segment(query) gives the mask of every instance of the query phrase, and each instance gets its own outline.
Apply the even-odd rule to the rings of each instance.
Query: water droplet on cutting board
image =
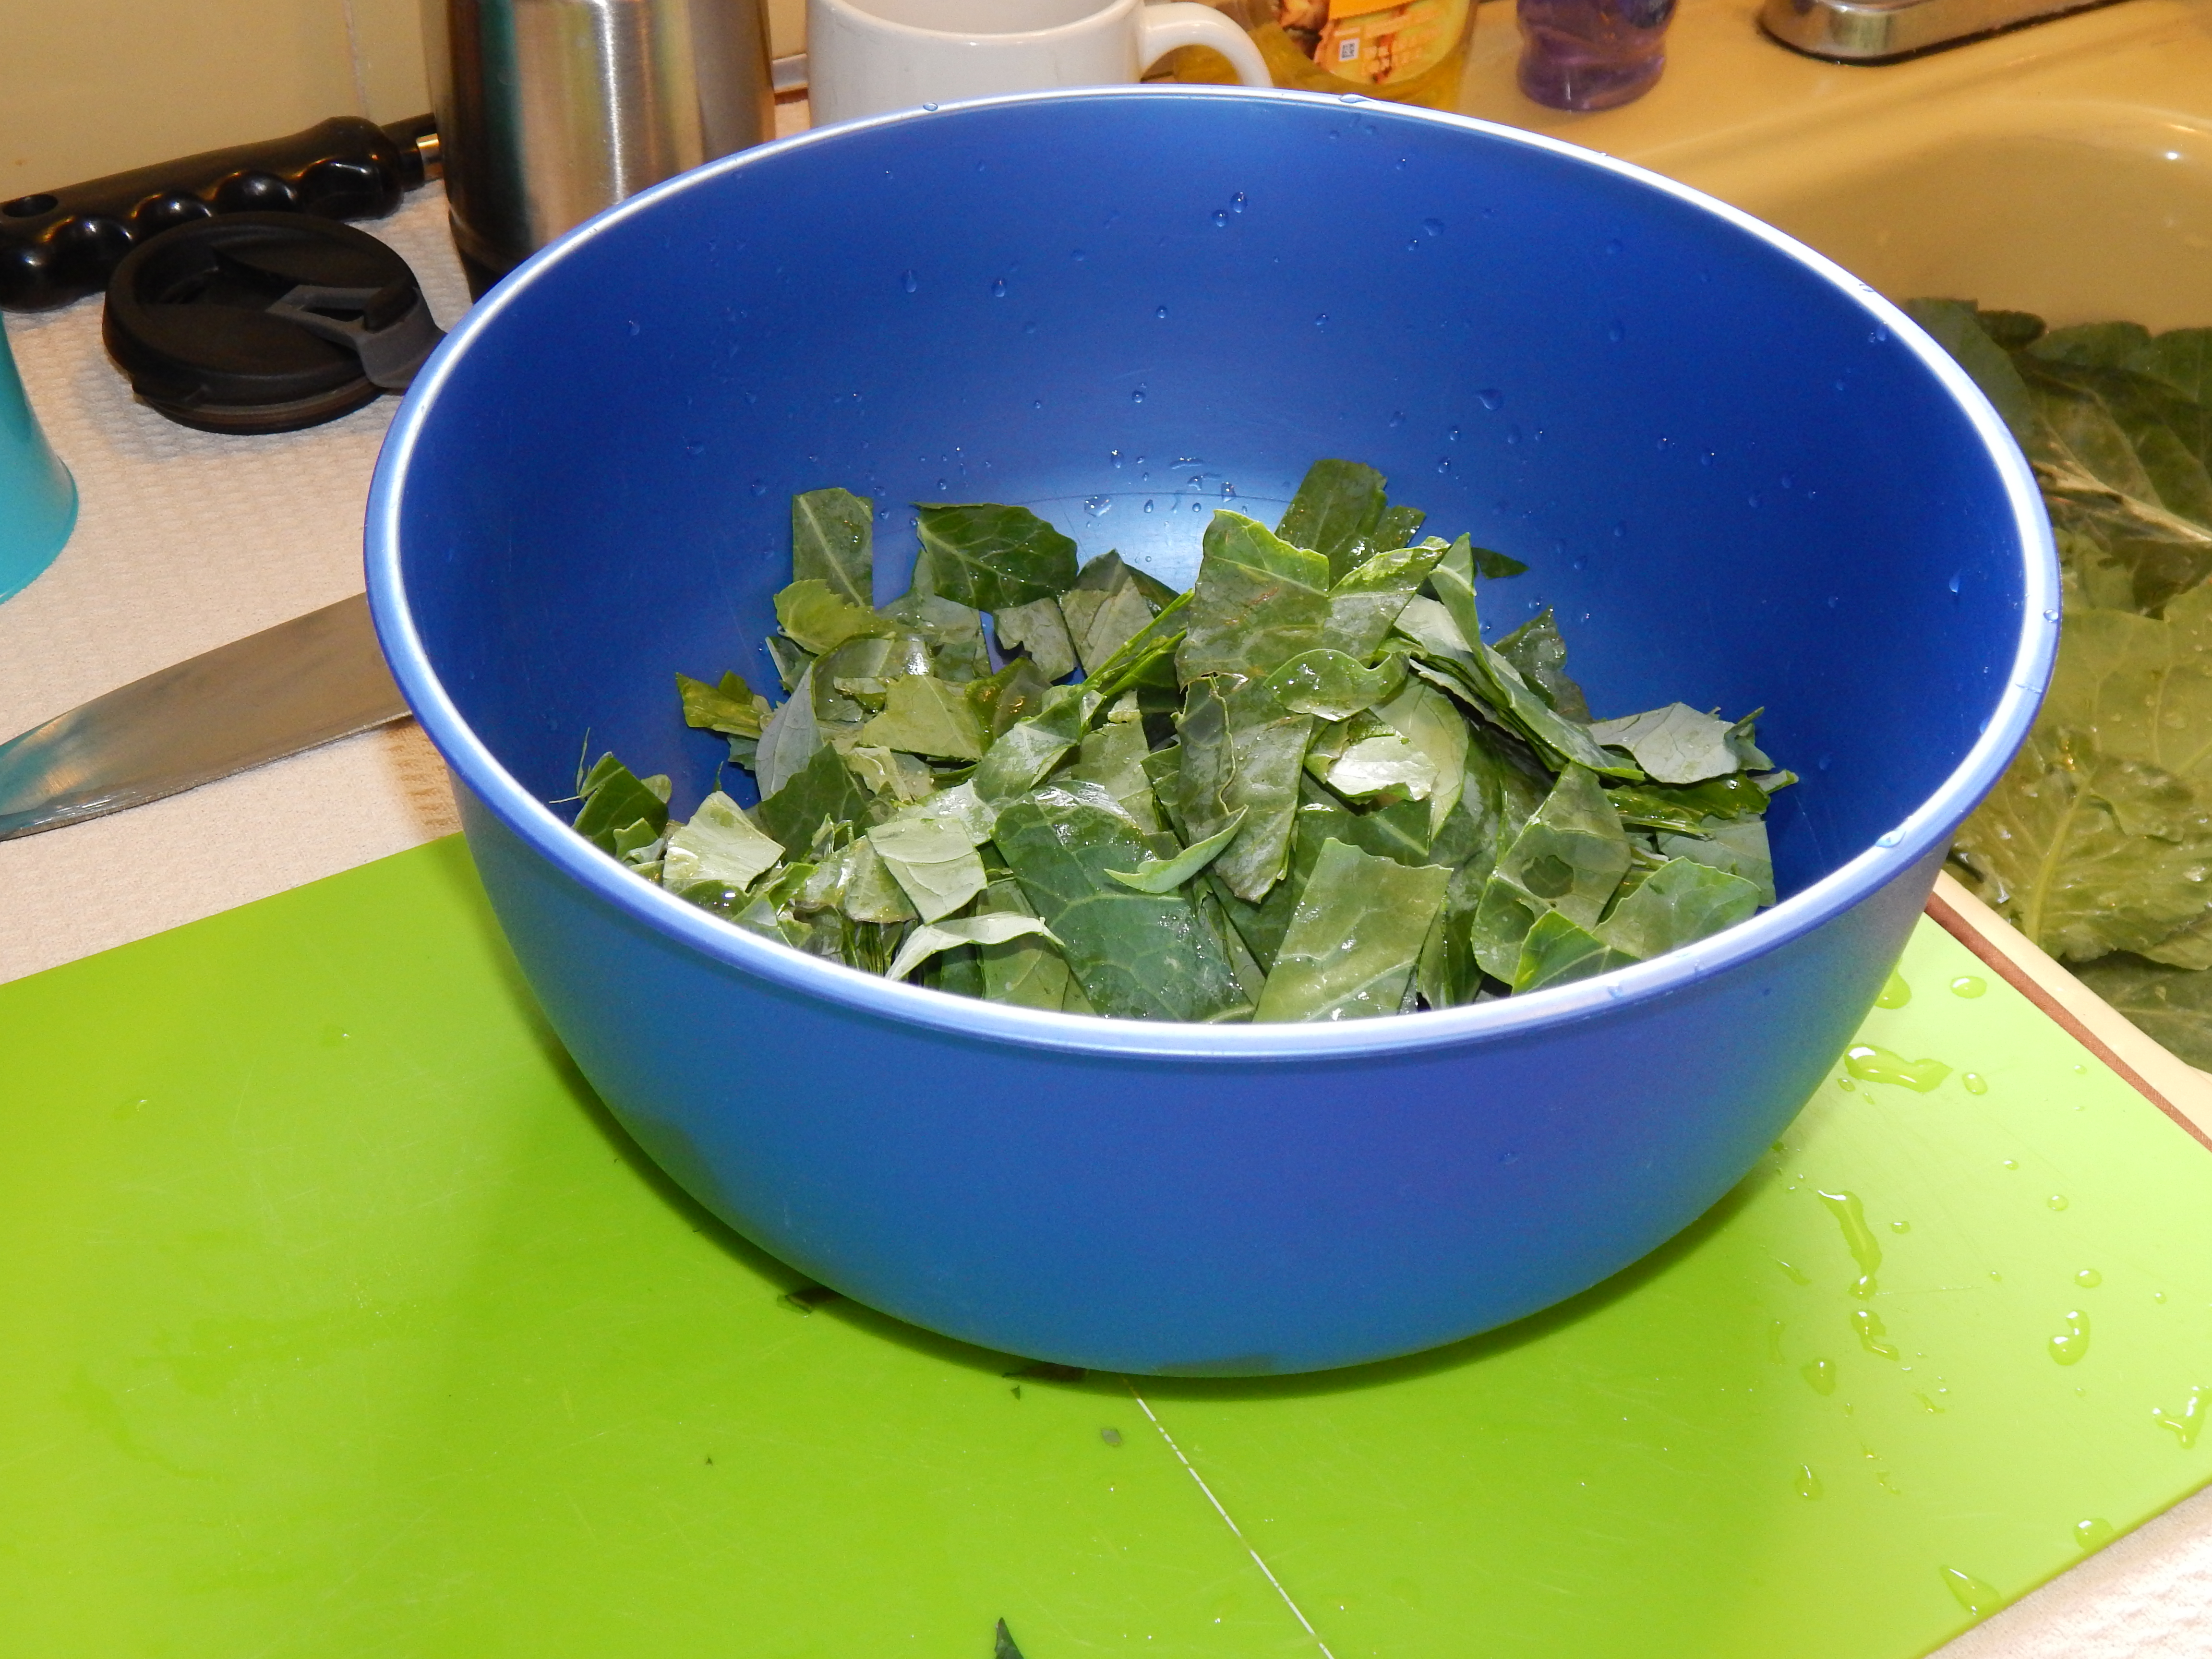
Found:
[[[1910,987],[1899,972],[1893,970],[1876,999],[1876,1006],[1887,1009],[1893,1009],[1905,1006],[1909,1003],[1911,994]]]
[[[1899,1357],[1898,1348],[1884,1340],[1886,1329],[1881,1317],[1869,1310],[1861,1309],[1852,1312],[1851,1321],[1862,1346],[1868,1352],[1893,1360]]]
[[[2048,1346],[2051,1355],[2055,1362],[2063,1365],[2074,1365],[2086,1356],[2090,1342],[2089,1322],[2086,1314],[2076,1310],[2064,1316],[2065,1331],[2050,1339]]]
[[[1826,1396],[1833,1394],[1837,1382],[1836,1369],[1830,1360],[1820,1358],[1801,1368],[1801,1373],[1815,1393]]]
[[[1973,999],[1982,996],[1987,990],[1987,982],[1978,975],[1965,975],[1954,979],[1948,987],[1952,994],[1960,998]]]
[[[2184,1449],[2193,1448],[2203,1423],[2206,1389],[2201,1385],[2192,1389],[2179,1417],[2169,1415],[2160,1408],[2154,1408],[2154,1414],[2160,1426],[2175,1433]]]
[[[2053,1194],[2046,1200],[2047,1206],[2053,1211],[2063,1211],[2069,1207],[2069,1200],[2064,1194]]]
[[[2088,1517],[2076,1522],[2072,1530],[2077,1547],[2086,1553],[2100,1548],[2116,1537],[2116,1530],[2110,1522],[2101,1517]]]
[[[1969,1613],[1978,1618],[1996,1610],[2001,1599],[1993,1587],[1958,1568],[1945,1565],[1940,1570],[1945,1583],[1955,1600]]]
[[[2102,1274],[2094,1268],[2084,1268],[2075,1274],[2075,1282],[2083,1288],[2094,1288],[2102,1285]]]
[[[1808,1500],[1817,1500],[1823,1495],[1824,1486],[1819,1477],[1808,1466],[1801,1465],[1800,1474],[1796,1483],[1796,1490],[1801,1498]]]
[[[1876,1288],[1874,1276],[1881,1264],[1882,1255],[1879,1243],[1866,1223],[1860,1198],[1853,1193],[1818,1191],[1815,1195],[1837,1219],[1850,1252],[1861,1270],[1861,1276],[1851,1287],[1851,1295],[1863,1299],[1872,1295]]]
[[[1878,1045],[1857,1044],[1846,1050],[1845,1066],[1850,1075],[1863,1082],[1899,1085],[1924,1093],[1933,1090],[1950,1073],[1951,1067],[1929,1057],[1910,1060]]]
[[[1971,1094],[1978,1096],[1987,1093],[1989,1087],[1987,1081],[1978,1073],[1969,1072],[1961,1074],[1961,1085]]]

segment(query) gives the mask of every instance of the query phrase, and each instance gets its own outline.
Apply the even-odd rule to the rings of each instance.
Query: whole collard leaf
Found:
[[[1110,869],[1134,870],[1148,854],[1137,828],[1099,785],[1079,782],[1070,788],[1047,787],[1012,802],[999,815],[994,841],[1034,910],[1063,944],[1064,953],[1092,1008],[1109,1017],[1212,1022],[1249,1014],[1223,945],[1184,895],[1134,893],[1107,873]]]
[[[798,494],[791,501],[793,580],[820,581],[832,592],[861,609],[872,609],[872,501],[838,487]]]
[[[2075,969],[2090,988],[2154,1040],[2185,1061],[2201,1069],[2212,1069],[2212,974],[2160,965],[2127,953],[2115,953]]]
[[[1369,540],[1378,526],[1386,507],[1385,478],[1371,466],[1339,459],[1323,459],[1310,466],[1277,527],[1276,534],[1292,545],[1320,553],[1328,560],[1331,580],[1341,577],[1373,550]]]
[[[1322,556],[1285,542],[1249,518],[1217,510],[1205,533],[1201,565],[1183,619],[1186,633],[1176,654],[1176,672],[1184,684],[1209,674],[1234,673],[1260,679],[1300,653],[1322,646],[1329,613],[1328,563]]]
[[[1254,1018],[1264,1022],[1332,1021],[1398,1013],[1404,1001],[1421,949],[1443,902],[1450,872],[1438,866],[1408,866],[1330,839],[1324,842],[1279,950]]]
[[[915,574],[916,589],[984,611],[996,613],[1059,595],[1073,585],[1077,576],[1076,543],[1024,507],[991,504],[921,504],[917,508],[921,553]]]
[[[2091,734],[2063,726],[2039,726],[1990,798],[1963,828],[1954,853],[1980,895],[2052,954],[2086,962],[2115,951],[2139,951],[2200,920],[2212,900],[2212,822],[2188,786],[2156,766],[2106,757]]]
[[[1499,860],[1485,888],[1472,924],[1470,941],[1476,959],[1489,975],[1510,983],[1514,980],[1523,939],[1539,917],[1554,908],[1585,929],[1594,927],[1629,867],[1629,847],[1618,816],[1595,776],[1585,768],[1568,766],[1548,797]]]

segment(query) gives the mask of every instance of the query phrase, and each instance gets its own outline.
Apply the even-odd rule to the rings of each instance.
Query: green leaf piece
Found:
[[[896,628],[921,640],[928,647],[934,670],[941,678],[957,682],[973,681],[991,673],[989,657],[983,634],[981,611],[969,605],[927,592],[911,592],[880,609],[879,615]]]
[[[1278,951],[1254,1018],[1255,1022],[1314,1022],[1376,1017],[1399,1012],[1424,943],[1444,896],[1450,872],[1437,866],[1411,866],[1367,854],[1333,838],[1324,842]]]
[[[763,799],[781,790],[825,747],[814,706],[813,669],[810,663],[787,702],[777,708],[765,723],[753,766]]]
[[[1431,836],[1433,839],[1458,801],[1463,784],[1469,744],[1468,726],[1447,697],[1427,684],[1411,680],[1373,711],[1373,716],[1401,738],[1427,763],[1434,779],[1426,792],[1408,792],[1412,798],[1429,801]]]
[[[1759,889],[1752,881],[1689,858],[1673,858],[1659,866],[1617,903],[1593,931],[1610,948],[1633,960],[1647,960],[1710,936],[1752,916],[1760,906]]]
[[[1433,541],[1424,545],[1381,552],[1367,559],[1338,580],[1329,590],[1328,617],[1322,631],[1322,643],[1364,663],[1373,659],[1448,549],[1446,543]]]
[[[1069,779],[1097,782],[1105,787],[1144,834],[1156,834],[1163,828],[1152,785],[1144,764],[1148,750],[1143,726],[1137,720],[1112,720],[1083,737],[1076,762],[1066,769]]]
[[[1111,868],[1135,869],[1146,856],[1140,834],[1101,787],[1079,782],[1070,788],[1047,787],[1013,802],[999,816],[994,840],[1032,907],[1059,939],[1085,996],[1097,1013],[1113,1018],[1213,1021],[1241,1016],[1247,1009],[1224,948],[1185,896],[1133,893],[1106,873]]]
[[[612,854],[617,853],[616,833],[640,822],[648,824],[656,837],[667,820],[671,781],[663,775],[641,780],[621,765],[611,752],[602,757],[581,783],[582,803],[572,824],[576,833]]]
[[[669,834],[662,866],[662,884],[680,892],[696,882],[743,891],[783,859],[786,847],[760,831],[732,798],[716,790],[702,801],[690,821]]]
[[[776,594],[774,605],[781,629],[808,652],[819,655],[856,636],[893,632],[891,625],[869,607],[852,602],[817,579],[793,581]]]
[[[1015,659],[996,672],[966,683],[965,691],[975,710],[981,729],[987,741],[994,740],[1015,723],[1038,712],[1050,685],[1033,662],[1026,657]]]
[[[752,816],[769,836],[796,854],[809,848],[821,824],[866,821],[874,799],[860,785],[836,751],[825,746],[817,748],[809,760],[775,792],[764,794]]]
[[[1368,540],[1377,527],[1386,506],[1384,476],[1369,465],[1338,459],[1323,459],[1310,466],[1276,529],[1275,535],[1293,546],[1318,552],[1328,562],[1330,580],[1339,579],[1352,568],[1363,554],[1374,550]]]
[[[1736,726],[1676,702],[1639,714],[1598,722],[1588,727],[1590,738],[1605,745],[1627,750],[1641,769],[1656,782],[1677,785],[1692,784],[1742,770],[1744,757],[1734,739]]]
[[[835,595],[862,609],[872,609],[872,501],[839,487],[802,493],[793,497],[791,505],[793,536],[793,573],[795,580],[820,581]]]
[[[1233,843],[1212,866],[1236,896],[1249,902],[1259,902],[1281,877],[1287,861],[1293,813],[1298,802],[1303,759],[1314,727],[1312,717],[1286,711],[1260,680],[1246,681],[1228,694],[1224,706],[1235,766],[1224,805],[1247,814]]]
[[[970,779],[975,794],[994,810],[1030,791],[1079,742],[1084,724],[1084,688],[1074,686],[1050,687],[1041,701],[1036,713],[1010,726],[994,743]]]
[[[1038,933],[1012,936],[1000,942],[979,944],[976,953],[984,981],[984,995],[991,1000],[1054,1012],[1091,1012],[1057,944],[1041,926]],[[1015,878],[1006,875],[993,879],[976,903],[976,915],[1033,918],[1034,914]]]
[[[733,672],[726,674],[718,686],[678,673],[676,678],[685,722],[694,728],[757,738],[761,736],[770,710],[765,699],[756,695],[741,676]]]
[[[1660,833],[1656,838],[1659,853],[1668,859],[1686,859],[1741,878],[1752,885],[1761,905],[1772,905],[1776,899],[1771,856],[1765,824],[1759,818],[1729,822],[1711,821],[1702,833],[1697,835]]]
[[[1175,659],[1185,636],[1191,593],[1178,595],[1097,669],[1091,671],[1087,688],[1101,699],[1112,699],[1130,687],[1153,686],[1171,690],[1179,686]]]
[[[854,840],[815,867],[793,901],[794,908],[816,910],[833,908],[855,922],[891,926],[917,919],[918,910],[866,836]]]
[[[1077,666],[1077,653],[1058,600],[1045,599],[994,614],[994,628],[1002,651],[1024,650],[1040,674],[1048,682],[1060,680]]]
[[[2035,423],[2032,399],[2010,355],[1989,337],[1977,319],[1973,302],[1942,299],[1907,300],[1903,306],[1908,315],[1957,359],[1995,407],[2016,441],[2025,447],[2032,441]]]
[[[1515,994],[1588,978],[1638,960],[1635,955],[1609,947],[1603,939],[1554,908],[1539,916],[1522,938],[1510,981]]]
[[[921,550],[916,573],[916,587],[985,612],[998,613],[1059,595],[1073,586],[1077,577],[1076,544],[1025,507],[988,504],[920,504],[917,510]]]
[[[885,681],[885,708],[860,728],[858,742],[872,746],[955,760],[980,761],[984,752],[983,734],[976,710],[964,688],[925,673],[896,676]]]
[[[1186,618],[1186,635],[1176,655],[1176,672],[1184,684],[1213,672],[1262,677],[1300,653],[1321,646],[1328,616],[1330,577],[1327,559],[1283,541],[1249,518],[1219,509],[1205,532],[1203,556]]]
[[[1566,647],[1558,629],[1553,608],[1548,606],[1497,644],[1498,653],[1514,665],[1523,679],[1556,711],[1572,720],[1588,724],[1592,717],[1581,687],[1565,672]]]
[[[1402,656],[1387,657],[1380,666],[1371,668],[1341,650],[1325,647],[1299,653],[1267,676],[1267,690],[1286,710],[1333,721],[1345,720],[1391,697],[1404,684],[1407,671]]]
[[[1160,894],[1173,891],[1197,876],[1232,842],[1247,811],[1241,807],[1231,815],[1226,827],[1202,841],[1189,845],[1170,858],[1148,858],[1133,871],[1109,870],[1106,874],[1123,885],[1140,893]]]
[[[1502,580],[1525,573],[1528,568],[1526,563],[1495,550],[1474,546],[1471,550],[1472,562],[1476,572],[1486,580]]]
[[[1034,916],[998,914],[969,917],[921,926],[909,933],[885,976],[893,980],[904,979],[932,955],[963,945],[1002,945],[1025,936],[1038,936],[1052,941],[1051,931]]]
[[[1086,562],[1071,589],[1060,599],[1060,609],[1074,650],[1086,673],[1096,675],[1127,642],[1150,624],[1158,608],[1131,568],[1113,551]]]
[[[869,829],[866,838],[926,923],[933,923],[964,908],[987,886],[988,877],[974,842],[958,823],[935,817],[906,817]]]
[[[1571,766],[1561,774],[1552,793],[1503,855],[1486,886],[1471,927],[1470,944],[1478,963],[1492,976],[1511,984],[1515,978],[1522,940],[1537,919],[1554,908],[1585,929],[1593,928],[1629,866],[1629,847],[1616,812],[1593,775],[1585,769]]]

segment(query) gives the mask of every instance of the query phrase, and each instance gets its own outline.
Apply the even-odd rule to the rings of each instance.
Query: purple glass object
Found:
[[[1518,0],[1518,19],[1525,43],[1518,70],[1518,84],[1528,98],[1550,107],[1579,112],[1610,108],[1635,100],[1656,82],[1664,68],[1664,33],[1674,10],[1674,0]]]

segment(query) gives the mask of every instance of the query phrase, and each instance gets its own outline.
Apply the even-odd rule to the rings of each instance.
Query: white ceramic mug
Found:
[[[1224,55],[1248,86],[1272,84],[1264,60],[1244,31],[1220,12],[1192,0],[808,0],[808,79],[812,121],[817,126],[918,106],[1008,92],[1136,82],[1149,66],[1174,47],[1202,45]]]

